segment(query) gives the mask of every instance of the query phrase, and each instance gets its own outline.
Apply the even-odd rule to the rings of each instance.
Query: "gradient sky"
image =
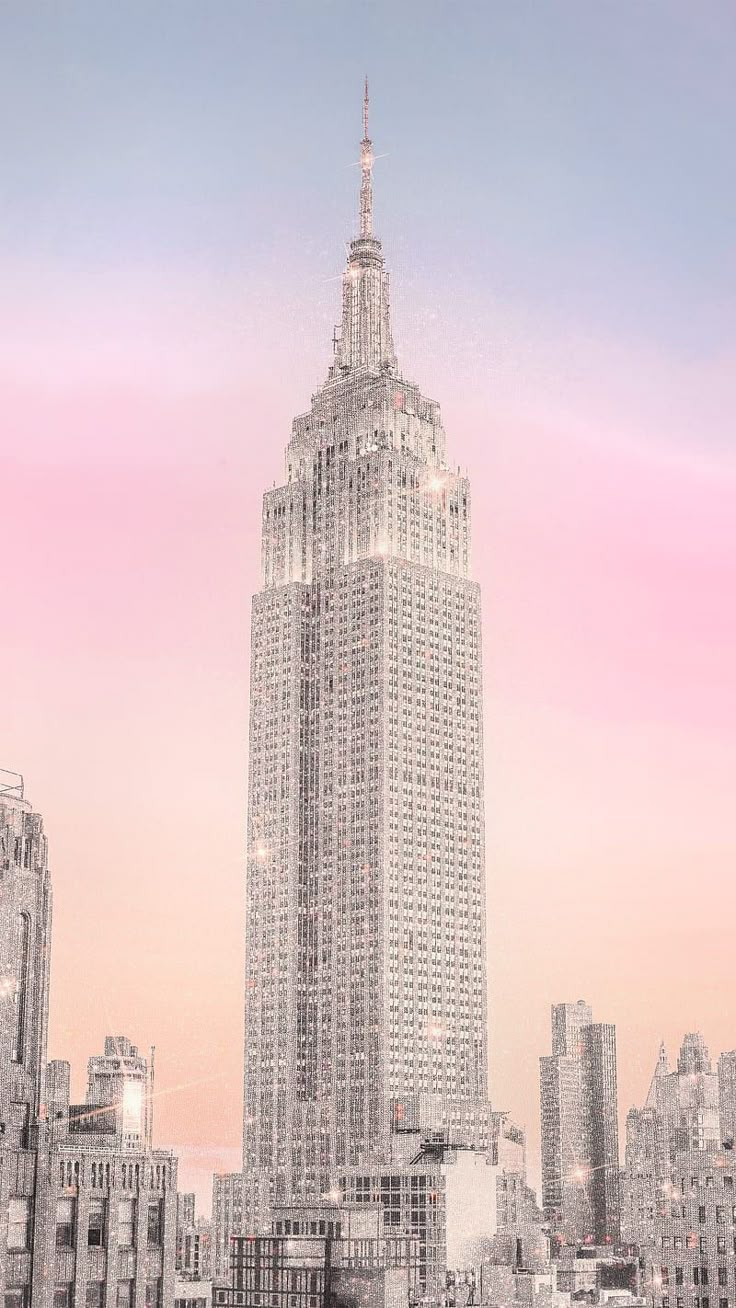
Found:
[[[377,224],[391,269],[395,340],[404,371],[442,404],[451,458],[470,470],[474,500],[475,571],[484,588],[492,1096],[529,1128],[532,1176],[537,1176],[537,1057],[548,1050],[550,1003],[586,997],[599,1019],[617,1023],[621,1113],[644,1097],[659,1043],[701,1027],[714,1053],[736,1045],[733,963],[736,741],[736,165],[736,12],[733,5],[651,0],[387,4],[41,0],[0,7],[0,549],[0,765],[19,770],[49,832],[55,896],[50,1056],[70,1058],[81,1093],[87,1059],[109,1031],[157,1048],[157,1141],[181,1150],[181,1181],[206,1196],[212,1167],[237,1167],[241,1122],[244,847],[249,597],[258,584],[260,495],[280,474],[290,422],[326,375],[346,239],[355,232],[361,80],[371,76]]]

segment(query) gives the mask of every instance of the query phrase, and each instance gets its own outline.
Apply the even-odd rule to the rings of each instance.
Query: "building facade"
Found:
[[[176,1270],[178,1274],[182,1271],[183,1255],[184,1233],[194,1227],[195,1222],[196,1198],[194,1192],[184,1192],[177,1195],[176,1238]]]
[[[718,1067],[720,1132],[721,1143],[728,1149],[734,1149],[736,1142],[736,1050],[722,1052],[719,1058]]]
[[[39,1181],[39,1143],[45,1133],[46,1103],[45,1082],[51,924],[51,891],[46,840],[42,820],[25,798],[22,777],[0,770],[0,1295],[6,1308],[26,1308],[30,1304],[42,1272],[40,1250],[36,1247],[34,1215]]]
[[[621,1234],[624,1244],[640,1247],[653,1242],[655,1221],[664,1179],[661,1122],[655,1108],[647,1106],[641,1109],[632,1108],[627,1115],[626,1128],[625,1162],[621,1177]]]
[[[732,1151],[694,1149],[676,1155],[655,1212],[654,1239],[640,1249],[645,1272],[643,1288],[653,1308],[732,1308],[736,1300],[736,1161]]]
[[[661,1046],[646,1101],[642,1109],[633,1109],[628,1113],[625,1165],[621,1180],[622,1198],[622,1234],[625,1241],[640,1246],[651,1243],[655,1223],[660,1214],[664,1189],[669,1183],[676,1159],[689,1153],[711,1155],[718,1152],[728,1140],[729,1100],[729,1054],[723,1055],[715,1072],[702,1034],[695,1032],[684,1035],[675,1069],[671,1070],[665,1046]]]
[[[718,1073],[713,1068],[707,1045],[699,1031],[684,1035],[674,1072],[665,1071],[666,1053],[662,1050],[654,1083],[654,1105],[662,1121],[665,1156],[665,1167],[668,1172],[678,1155],[691,1150],[717,1151],[721,1144]]]
[[[552,1007],[552,1054],[540,1058],[540,1091],[543,1207],[558,1243],[618,1244],[620,1236],[620,1211],[615,1028],[609,1024],[593,1023],[591,1008],[582,1000],[574,1004],[560,1004]]]
[[[45,1284],[33,1303],[61,1308],[168,1308],[174,1297],[176,1234],[177,1162],[171,1153],[151,1147],[152,1119],[149,1066],[125,1037],[106,1037],[104,1054],[90,1059],[88,1094],[84,1104],[69,1104],[70,1064],[57,1060],[48,1066],[49,1122],[40,1156],[36,1212],[36,1251],[45,1274]]]
[[[229,1283],[213,1287],[213,1305],[231,1308],[261,1308],[265,1303],[271,1308],[404,1308],[411,1301],[407,1286],[407,1276],[412,1262],[403,1255],[398,1263],[392,1252],[392,1245],[362,1211],[317,1216],[319,1209],[294,1210],[296,1216],[273,1223],[289,1232],[262,1237],[240,1237],[232,1240]]]
[[[213,1276],[216,1281],[223,1283],[229,1278],[230,1268],[230,1246],[231,1238],[243,1234],[243,1174],[239,1173],[214,1173],[213,1178],[212,1205],[212,1254]]]
[[[437,1125],[487,1102],[486,994],[480,595],[470,573],[470,487],[448,463],[440,411],[399,371],[391,334],[387,272],[372,220],[372,155],[366,103],[361,158],[360,230],[350,247],[342,288],[342,320],[332,365],[308,412],[295,419],[286,453],[284,483],[264,496],[262,528],[263,587],[253,600],[251,647],[244,1130],[244,1220],[246,1232],[267,1231],[274,1205],[318,1198],[339,1186],[350,1203],[364,1179],[372,1192],[411,1161],[402,1155],[397,1105],[410,1096],[434,1097]]]

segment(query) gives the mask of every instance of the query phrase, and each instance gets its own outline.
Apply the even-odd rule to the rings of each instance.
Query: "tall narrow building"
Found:
[[[295,418],[286,450],[284,484],[264,494],[262,524],[262,587],[253,600],[251,649],[244,1129],[244,1229],[263,1226],[273,1205],[346,1192],[397,1157],[397,1141],[411,1120],[448,1128],[453,1120],[482,1141],[488,1136],[480,595],[470,571],[470,487],[449,464],[439,407],[401,374],[392,343],[388,275],[373,224],[372,163],[365,90],[358,234],[350,243],[332,364],[308,411]]]
[[[51,887],[46,840],[42,819],[25,797],[22,776],[0,769],[0,1301],[8,1308],[28,1308],[31,1302],[39,1302],[44,1267],[36,1246],[34,1214],[39,1186],[39,1150],[46,1116],[45,1091],[51,921]]]
[[[540,1085],[543,1207],[559,1242],[617,1243],[620,1235],[620,1218],[615,1027],[609,1024],[593,1023],[591,1008],[582,999],[575,1004],[559,1004],[552,1007],[552,1054],[540,1058]]]

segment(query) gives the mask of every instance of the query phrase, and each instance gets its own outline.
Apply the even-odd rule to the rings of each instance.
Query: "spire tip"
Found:
[[[364,84],[363,113],[363,121],[364,139],[368,140],[368,126],[369,104],[369,96],[368,77],[366,73]]]

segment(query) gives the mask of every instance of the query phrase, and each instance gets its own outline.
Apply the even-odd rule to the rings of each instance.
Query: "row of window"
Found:
[[[710,1296],[695,1296],[688,1308],[710,1308]],[[674,1306],[674,1308],[685,1308],[685,1299],[681,1296],[676,1296]],[[661,1303],[661,1308],[671,1308],[670,1296],[663,1296]],[[729,1300],[726,1296],[719,1299],[719,1308],[729,1308]]]
[[[16,1251],[29,1249],[31,1240],[31,1200],[26,1197],[14,1197],[9,1200],[8,1213],[7,1248]],[[57,1248],[73,1247],[76,1242],[77,1211],[75,1199],[65,1197],[57,1200],[55,1242]],[[89,1205],[87,1225],[87,1247],[104,1247],[107,1243],[108,1200],[92,1199]],[[135,1246],[136,1201],[131,1198],[118,1201],[117,1220],[117,1245],[122,1248]],[[148,1204],[146,1234],[148,1247],[156,1247],[162,1244],[163,1224],[162,1204],[159,1200]]]
[[[73,1284],[56,1284],[53,1293],[53,1308],[78,1308],[79,1301]],[[134,1308],[135,1300],[135,1282],[131,1279],[118,1281],[113,1302],[116,1308]],[[102,1281],[88,1281],[84,1300],[85,1308],[104,1308],[106,1301],[106,1283]],[[26,1287],[6,1289],[3,1300],[4,1308],[30,1308],[30,1287]],[[144,1308],[162,1308],[162,1291],[160,1278],[145,1283]]]
[[[708,1286],[709,1282],[709,1268],[705,1265],[697,1265],[691,1268],[692,1281],[693,1285]],[[725,1287],[728,1283],[728,1266],[720,1266],[717,1270],[718,1286]],[[685,1269],[681,1266],[675,1266],[674,1271],[674,1285],[684,1285]],[[660,1270],[662,1285],[668,1285],[670,1281],[669,1268],[664,1266]]]

